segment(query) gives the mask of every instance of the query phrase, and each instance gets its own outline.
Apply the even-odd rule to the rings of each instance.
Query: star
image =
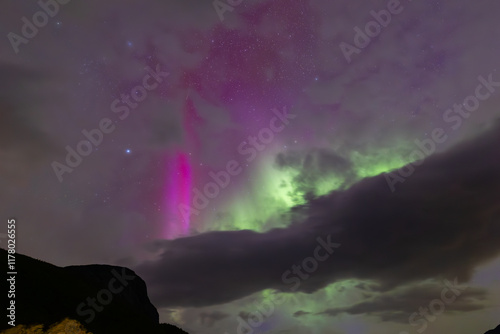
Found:
[[[126,149],[125,152],[126,154],[130,154],[131,152],[131,150],[130,149]]]

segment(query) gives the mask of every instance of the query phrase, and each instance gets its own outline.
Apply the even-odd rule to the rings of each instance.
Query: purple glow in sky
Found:
[[[165,219],[164,231],[162,237],[166,239],[170,239],[182,236],[187,236],[190,231],[190,219],[189,215],[184,217],[179,210],[180,205],[191,206],[192,176],[191,171],[191,167],[188,154],[182,152],[178,152],[167,165],[172,166],[169,171],[165,187],[165,203],[168,213]]]
[[[30,19],[40,8],[35,0],[5,0],[0,15],[0,156],[0,214],[18,219],[18,251],[57,265],[100,263],[127,265],[143,277],[162,321],[174,323],[195,334],[236,333],[239,317],[247,319],[258,303],[267,303],[283,285],[282,273],[312,255],[317,237],[330,235],[342,246],[305,279],[285,304],[279,306],[255,332],[302,334],[400,333],[416,331],[407,318],[440,294],[443,280],[457,277],[470,288],[425,330],[425,334],[481,334],[499,324],[500,304],[500,184],[499,139],[495,131],[500,114],[500,1],[388,0],[245,0],[219,17],[212,0],[105,0],[70,1],[16,52],[7,36],[11,32],[22,34],[23,17]],[[74,147],[84,138],[82,130],[95,129],[103,118],[109,118],[115,127],[60,183],[50,163],[65,160],[67,146]],[[217,172],[222,175],[233,160],[242,169],[198,212],[183,216],[180,207],[197,209],[193,202]],[[384,173],[415,165],[415,150],[432,140],[437,129],[441,138],[409,176],[388,187]],[[264,145],[258,134],[269,127],[276,110],[296,115]],[[157,67],[168,73],[139,103],[132,92]],[[129,112],[125,120],[109,106],[128,93]],[[384,21],[376,35],[364,28],[377,26],[377,20]],[[470,107],[478,90],[481,97],[476,109]],[[358,49],[346,57],[345,44]]]

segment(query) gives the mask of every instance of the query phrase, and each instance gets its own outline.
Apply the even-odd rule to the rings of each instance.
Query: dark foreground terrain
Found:
[[[173,325],[159,323],[159,314],[148,298],[146,283],[129,268],[104,265],[89,265],[60,267],[16,253],[16,264],[17,274],[15,278],[15,324],[18,331],[5,331],[9,333],[25,332],[25,328],[29,328],[34,332],[38,331],[33,325],[43,326],[43,332],[55,332],[55,325],[58,324],[57,333],[77,334],[86,332],[78,328],[79,324],[83,325],[85,330],[94,334],[146,334],[187,333]],[[0,323],[0,332],[13,328],[5,320]],[[7,260],[7,251],[0,248],[0,257]],[[2,283],[2,291],[8,291],[10,287]],[[6,305],[4,310],[10,305]]]

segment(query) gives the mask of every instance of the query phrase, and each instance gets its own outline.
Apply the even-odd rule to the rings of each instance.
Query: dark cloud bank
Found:
[[[179,306],[205,306],[228,302],[267,288],[291,291],[281,280],[283,272],[312,254],[317,244],[317,236],[326,239],[331,234],[331,241],[342,245],[306,279],[302,281],[297,291],[311,293],[335,281],[354,278],[376,282],[378,291],[386,291],[408,283],[430,278],[457,278],[460,283],[470,279],[476,266],[494,258],[500,253],[500,128],[497,124],[492,130],[447,152],[429,157],[403,184],[399,184],[395,192],[391,192],[383,175],[365,179],[345,191],[336,191],[324,196],[309,199],[307,204],[292,209],[290,227],[262,233],[247,231],[214,232],[168,241],[161,241],[157,246],[164,250],[159,261],[140,264],[135,270],[146,279],[152,299],[158,307]]]

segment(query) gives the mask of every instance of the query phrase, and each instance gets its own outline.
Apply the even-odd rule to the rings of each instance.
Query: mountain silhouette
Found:
[[[148,298],[146,283],[129,268],[106,265],[85,265],[60,267],[20,254],[15,254],[15,267],[17,271],[15,278],[15,328],[5,321],[1,321],[0,330],[4,333],[23,333],[29,328],[28,333],[50,333],[81,334],[85,333],[100,334],[167,334],[188,333],[171,324],[159,324],[159,314]],[[0,248],[0,257],[7,260],[7,251]],[[2,283],[2,291],[8,291],[9,287]]]

